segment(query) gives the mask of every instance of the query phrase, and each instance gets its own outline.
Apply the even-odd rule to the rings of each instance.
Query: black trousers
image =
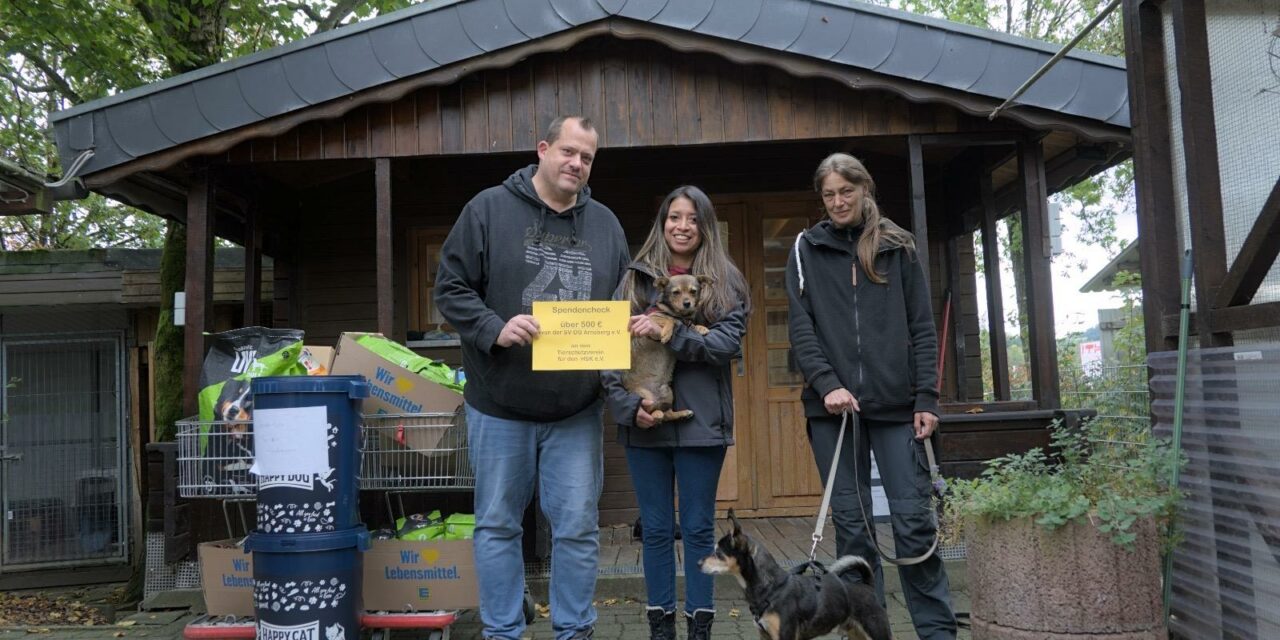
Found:
[[[888,500],[897,557],[913,557],[925,553],[930,547],[936,534],[931,501],[931,480],[922,442],[915,440],[913,424],[860,419],[856,421],[851,418],[842,445],[831,501],[838,556],[855,555],[863,557],[873,566],[877,596],[881,604],[885,604],[883,570],[873,539],[869,537],[863,516],[872,517],[871,467],[870,454],[874,451],[881,480]],[[948,581],[943,561],[935,554],[920,564],[898,567],[906,603],[918,636],[923,640],[950,640],[956,637],[956,620],[952,609]],[[826,484],[841,424],[840,415],[808,419],[808,436],[822,480]],[[855,454],[858,475],[855,479]]]

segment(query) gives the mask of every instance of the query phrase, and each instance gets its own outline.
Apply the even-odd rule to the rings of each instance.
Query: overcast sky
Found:
[[[1061,337],[1075,331],[1083,331],[1098,324],[1098,309],[1120,307],[1123,301],[1114,293],[1082,293],[1079,289],[1110,261],[1111,257],[1101,247],[1085,245],[1078,238],[1079,222],[1064,206],[1062,217],[1062,243],[1064,251],[1075,255],[1062,255],[1053,260],[1053,286],[1056,335]],[[1137,238],[1136,216],[1132,206],[1122,207],[1117,217],[1117,236],[1121,239],[1120,248]],[[1012,274],[1007,260],[1003,260],[1001,278],[1006,316],[1016,308]],[[987,318],[985,291],[985,280],[980,269],[978,275],[978,300],[980,321],[986,326]],[[1082,260],[1088,267],[1081,272],[1075,265]],[[1015,328],[1007,323],[1008,332],[1013,332]]]

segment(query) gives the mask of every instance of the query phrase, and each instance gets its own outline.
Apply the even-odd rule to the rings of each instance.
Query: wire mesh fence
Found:
[[[1064,382],[1061,398],[1063,407],[1069,409],[1092,409],[1098,412],[1096,419],[1103,422],[1146,422],[1150,420],[1150,400],[1147,385],[1147,368],[1145,364],[1104,366],[1078,380]]]

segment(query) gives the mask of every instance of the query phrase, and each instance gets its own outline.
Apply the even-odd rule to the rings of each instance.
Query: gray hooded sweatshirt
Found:
[[[443,317],[460,333],[464,365],[468,378],[464,393],[467,402],[482,413],[506,419],[548,422],[567,418],[585,409],[602,395],[597,371],[532,372],[532,349],[528,346],[499,347],[495,341],[508,320],[516,315],[531,313],[533,301],[610,300],[630,260],[623,230],[613,212],[590,197],[590,189],[584,186],[572,208],[558,214],[539,198],[531,181],[538,165],[531,165],[512,174],[502,185],[484,190],[467,203],[443,245],[434,295],[435,302]]]

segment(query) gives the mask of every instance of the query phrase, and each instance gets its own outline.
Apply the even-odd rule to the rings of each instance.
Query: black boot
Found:
[[[650,631],[650,640],[677,640],[675,625],[675,611],[666,612],[660,607],[648,607],[646,613]]]
[[[687,636],[688,640],[710,640],[711,636],[711,629],[714,617],[714,610],[706,609],[698,609],[691,615],[686,612],[685,614],[687,625]]]

